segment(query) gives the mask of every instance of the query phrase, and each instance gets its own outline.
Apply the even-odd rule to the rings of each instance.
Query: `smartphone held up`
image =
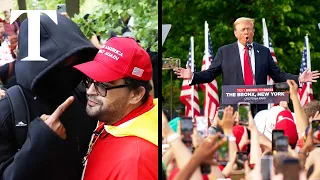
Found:
[[[249,118],[248,113],[249,113],[251,108],[250,103],[246,102],[239,102],[238,105],[239,121],[239,125],[248,126],[249,124]]]
[[[180,124],[181,132],[182,138],[183,136],[182,141],[189,147],[193,146],[192,145],[192,140],[191,136],[193,132],[194,124],[191,117],[181,117]]]

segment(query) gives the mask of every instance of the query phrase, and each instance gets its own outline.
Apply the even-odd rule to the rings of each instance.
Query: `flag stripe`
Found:
[[[198,87],[195,85],[193,89],[191,88],[193,87],[189,85],[188,80],[183,80],[182,86],[181,89],[180,100],[185,106],[185,116],[190,117],[192,117],[192,106],[193,104],[194,117],[200,115],[200,110],[198,92]],[[190,42],[189,54],[186,66],[187,67],[191,68],[191,57],[192,45]],[[192,100],[192,89],[194,91],[193,94],[193,103]],[[194,64],[194,66],[194,72],[197,70],[195,70],[196,68]]]
[[[300,87],[298,92],[301,106],[304,106],[312,100],[313,100],[313,95],[312,84],[310,83],[303,83],[301,89]],[[302,61],[300,67],[300,75],[306,70],[308,65],[307,64],[307,58],[308,60],[307,53],[307,41],[305,37],[304,47],[302,55]],[[311,70],[311,67],[309,67],[309,70]],[[309,93],[308,91],[309,88]]]
[[[201,84],[199,85],[202,90],[203,90],[205,94],[204,101],[204,116],[208,117],[209,119],[213,119],[215,115],[217,108],[219,105],[218,88],[216,80],[215,79],[211,82],[207,84],[209,85],[207,87],[206,84]],[[207,67],[209,67],[211,64],[213,60],[213,56],[212,45],[210,36],[210,32],[209,34],[208,32],[208,41],[208,50],[207,54],[209,55],[208,59],[206,59],[206,51],[204,56],[203,58],[201,71],[206,70],[206,63],[208,63]],[[208,31],[209,32],[209,28]],[[208,89],[208,93],[207,91]]]

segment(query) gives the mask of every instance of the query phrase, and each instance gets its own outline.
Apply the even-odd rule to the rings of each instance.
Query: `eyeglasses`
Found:
[[[93,82],[94,86],[94,87],[97,92],[100,96],[105,97],[107,93],[108,90],[120,88],[127,87],[131,84],[124,84],[110,87],[106,87],[108,86],[100,82],[97,82],[93,80],[90,78],[86,78],[82,81],[83,83],[86,88],[90,88]]]

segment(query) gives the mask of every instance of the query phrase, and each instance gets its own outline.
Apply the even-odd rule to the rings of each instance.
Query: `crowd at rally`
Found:
[[[141,47],[138,41],[131,37],[113,36],[97,48],[83,33],[78,26],[65,14],[57,14],[58,25],[54,23],[47,14],[40,14],[40,54],[48,61],[21,61],[21,59],[28,56],[28,36],[28,24],[30,19],[24,20],[14,33],[14,24],[7,30],[2,27],[8,27],[8,20],[0,23],[0,35],[3,45],[8,38],[11,49],[13,36],[19,42],[18,51],[13,53],[17,57],[13,62],[13,66],[6,64],[0,67],[12,72],[7,81],[0,76],[3,86],[0,95],[0,179],[6,180],[47,179],[57,180],[102,179],[158,179],[158,102],[152,92],[153,65],[154,56]]]
[[[209,134],[206,138],[199,135],[198,129],[195,125],[193,132],[191,145],[184,143],[181,131],[181,120],[184,118],[177,118],[168,122],[168,117],[164,112],[162,116],[162,130],[163,144],[162,153],[163,172],[168,179],[182,180],[185,179],[224,179],[228,178],[235,179],[283,179],[287,180],[320,179],[320,134],[319,127],[314,125],[320,120],[320,103],[317,99],[310,102],[302,108],[298,95],[298,85],[292,80],[287,81],[290,87],[290,98],[293,104],[293,109],[290,109],[286,102],[282,102],[278,105],[273,107],[269,110],[264,110],[257,113],[254,118],[249,111],[249,125],[245,126],[239,125],[239,115],[231,106],[225,107],[222,119],[219,118],[217,112],[208,130]],[[229,148],[229,159],[226,165],[219,162],[216,155],[226,142],[228,142]],[[283,131],[288,143],[285,149],[278,148],[274,148],[279,142],[272,137],[276,131]],[[211,170],[207,171],[203,171],[203,165],[211,165]],[[244,159],[239,156],[240,152],[248,156]]]

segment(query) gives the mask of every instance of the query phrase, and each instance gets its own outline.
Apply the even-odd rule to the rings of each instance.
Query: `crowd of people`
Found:
[[[279,179],[287,180],[320,179],[320,143],[320,134],[319,127],[313,125],[320,120],[320,101],[316,100],[312,101],[304,107],[301,106],[298,96],[298,87],[294,80],[287,80],[290,88],[290,98],[293,104],[293,109],[290,109],[286,102],[282,102],[278,105],[273,107],[265,112],[259,112],[254,118],[249,111],[249,126],[243,126],[239,125],[239,116],[232,106],[225,107],[222,119],[216,115],[209,128],[217,131],[208,130],[209,134],[207,137],[200,136],[196,126],[194,128],[191,147],[182,141],[181,132],[181,120],[176,122],[177,126],[172,122],[168,121],[167,116],[163,112],[162,119],[163,152],[162,157],[163,179],[172,179],[177,180],[192,179],[196,180],[203,179],[208,179],[212,180],[221,179],[250,179],[254,180]],[[217,161],[216,154],[226,141],[229,143],[229,159],[228,163],[223,165]],[[286,149],[281,149],[273,148],[278,141],[272,137],[272,131],[283,131],[284,135],[287,139],[288,144]],[[208,173],[203,172],[203,165],[209,165],[211,169]],[[243,159],[239,156],[239,152],[247,154],[247,158]],[[222,134],[225,139],[217,140]]]
[[[153,73],[150,55],[134,38],[124,37],[112,37],[98,49],[85,36],[78,26],[71,19],[64,15],[57,14],[58,25],[54,23],[46,14],[41,14],[40,19],[40,54],[48,61],[21,61],[28,53],[28,31],[29,18],[21,22],[18,39],[19,43],[17,58],[13,67],[15,79],[14,84],[0,92],[0,179],[9,180],[29,179],[36,180],[50,179],[54,180],[105,179],[158,179],[158,102],[151,94],[152,87],[151,82]]]
[[[11,12],[11,8],[10,10],[4,10],[3,13],[5,18],[3,19],[0,18],[0,80],[2,88],[6,88],[11,87],[14,83],[14,78],[12,78],[14,73],[14,69],[15,61],[17,56],[19,27],[20,26],[18,22],[16,20],[12,23],[10,23]]]

